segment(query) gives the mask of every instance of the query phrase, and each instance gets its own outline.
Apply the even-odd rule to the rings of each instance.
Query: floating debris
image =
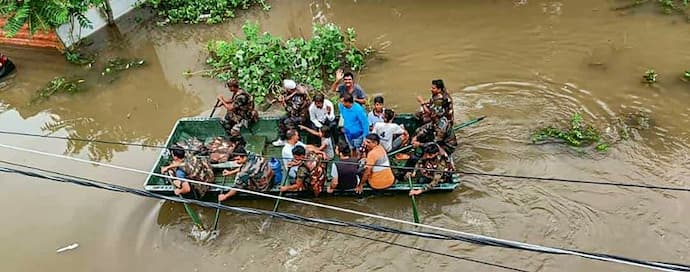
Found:
[[[86,81],[83,79],[68,79],[64,77],[55,77],[43,88],[36,91],[37,95],[31,99],[30,103],[34,103],[38,101],[47,99],[53,95],[59,93],[67,93],[72,94],[84,91],[83,83]]]
[[[658,73],[656,73],[654,69],[648,69],[643,76],[643,83],[650,84],[650,85],[656,83],[657,81]]]
[[[109,59],[106,65],[101,73],[101,76],[108,77],[109,82],[112,82],[119,78],[119,73],[123,71],[128,70],[132,68],[137,68],[145,64],[145,60],[138,58],[129,59],[123,58],[117,58]]]
[[[56,253],[61,253],[66,251],[73,250],[79,247],[79,244],[77,243],[73,243],[73,244],[60,248],[56,250]]]

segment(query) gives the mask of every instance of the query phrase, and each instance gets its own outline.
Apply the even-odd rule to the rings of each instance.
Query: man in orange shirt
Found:
[[[365,168],[361,182],[358,185],[355,189],[356,193],[361,193],[363,189],[364,184],[368,183],[371,188],[376,189],[385,189],[391,186],[395,181],[385,149],[380,144],[380,137],[375,134],[370,134],[366,136],[364,143],[367,153]]]

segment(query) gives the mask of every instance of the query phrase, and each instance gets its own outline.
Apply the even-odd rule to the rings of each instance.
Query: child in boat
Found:
[[[372,110],[368,114],[369,125],[371,129],[372,128],[374,124],[380,122],[384,122],[384,98],[381,96],[375,96],[373,102],[374,102],[374,106]]]
[[[330,127],[326,126],[321,127],[318,131],[309,128],[303,125],[299,125],[299,128],[306,131],[311,134],[320,138],[320,146],[313,148],[321,151],[326,155],[326,159],[333,159],[335,155],[334,151],[332,138],[331,131]]]
[[[419,172],[420,176],[417,183],[422,183],[426,185],[421,189],[413,189],[408,193],[411,196],[420,194],[430,190],[435,187],[440,183],[446,181],[450,176],[450,174],[454,169],[453,165],[448,156],[444,154],[436,143],[426,143],[423,148],[423,154],[420,160],[415,164],[415,170],[406,174],[406,179],[411,178],[416,176],[417,172]]]

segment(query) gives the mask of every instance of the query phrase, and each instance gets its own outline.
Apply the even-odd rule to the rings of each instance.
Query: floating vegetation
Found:
[[[612,145],[621,141],[630,139],[634,137],[639,137],[639,131],[649,129],[652,125],[652,121],[648,114],[639,110],[638,112],[627,113],[615,119],[610,127],[605,130],[607,134],[602,134],[600,130],[589,124],[584,124],[581,113],[572,114],[570,121],[570,126],[564,129],[551,126],[542,128],[533,133],[531,138],[533,143],[538,144],[560,143],[577,148],[585,148],[594,146],[594,149],[600,152],[606,152]]]
[[[650,85],[655,83],[657,82],[658,74],[652,69],[648,69],[642,77],[643,79],[643,83],[650,84]]]
[[[608,144],[600,141],[601,139],[599,130],[591,125],[583,123],[583,119],[581,113],[577,113],[571,116],[570,125],[568,128],[557,128],[553,126],[544,127],[536,131],[532,136],[532,143],[544,143],[553,140],[557,140],[554,142],[564,143],[570,146],[577,147],[586,147],[597,143],[597,149],[601,151],[608,149]]]
[[[36,96],[31,99],[30,103],[35,103],[42,100],[46,100],[50,97],[54,95],[59,93],[63,93],[74,94],[85,90],[83,83],[86,81],[83,79],[68,79],[64,77],[55,77],[43,88],[36,91]]]
[[[257,5],[261,6],[264,10],[269,10],[270,6],[263,0],[143,0],[139,3],[150,6],[155,10],[158,16],[165,18],[165,21],[157,23],[161,26],[170,23],[189,23],[194,24],[198,23],[215,24],[220,23],[227,19],[235,17],[235,10],[245,10],[252,6]]]
[[[243,25],[242,30],[245,38],[235,37],[228,41],[211,41],[208,45],[209,57],[206,63],[212,67],[205,75],[215,77],[222,80],[233,78],[238,79],[245,90],[253,95],[257,104],[263,103],[267,97],[282,91],[281,81],[286,78],[290,78],[298,82],[312,87],[316,89],[321,89],[334,80],[333,76],[336,70],[341,69],[351,70],[356,72],[363,68],[366,62],[366,57],[374,51],[370,48],[359,49],[355,44],[356,40],[355,29],[349,28],[344,31],[334,24],[314,24],[311,38],[307,39],[301,37],[284,40],[269,33],[261,32],[258,24],[249,22]],[[189,76],[199,72],[186,71],[185,75]]]
[[[108,78],[108,82],[112,82],[118,79],[121,72],[133,68],[137,68],[145,64],[145,60],[138,58],[129,59],[123,58],[114,58],[109,60],[103,69],[100,75]]]
[[[644,6],[647,4],[656,4],[661,12],[664,14],[677,14],[684,17],[690,23],[690,14],[688,8],[690,1],[688,0],[625,0],[626,4],[619,6],[613,9],[619,11],[630,10],[634,8],[639,8]]]
[[[95,54],[85,53],[77,51],[65,51],[65,57],[67,60],[69,62],[76,65],[86,65],[93,64],[96,60],[96,56]]]

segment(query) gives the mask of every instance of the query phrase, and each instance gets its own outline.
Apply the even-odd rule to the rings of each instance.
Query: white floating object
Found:
[[[80,246],[78,245],[80,244],[74,243],[72,244],[59,249],[57,249],[56,253],[60,253],[66,251],[75,249]]]

